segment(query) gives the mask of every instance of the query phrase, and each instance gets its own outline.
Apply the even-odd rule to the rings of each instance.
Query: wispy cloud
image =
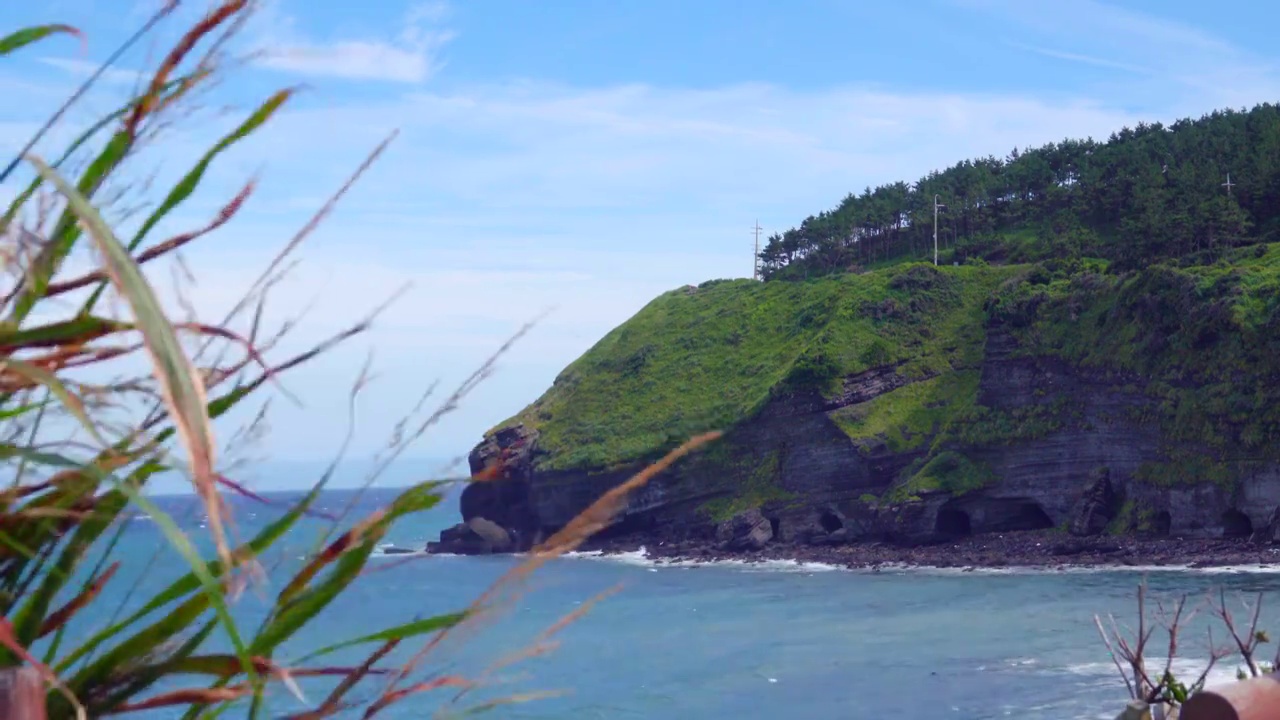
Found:
[[[1145,75],[1150,75],[1154,72],[1146,67],[1089,55],[1064,51],[1043,47],[1014,42],[1008,42],[1009,46],[1018,49],[1061,60]]]
[[[321,41],[303,37],[294,30],[290,19],[273,15],[258,63],[262,67],[303,75],[416,84],[426,81],[443,67],[442,51],[457,33],[441,25],[448,15],[448,6],[438,1],[412,7],[405,18],[399,35],[393,39],[355,39],[347,38]]]
[[[987,13],[992,17],[1009,23],[1020,39],[1014,47],[1044,56],[1144,75],[1142,84],[1133,84],[1131,98],[1168,103],[1185,99],[1209,107],[1238,106],[1280,93],[1280,73],[1272,60],[1262,58],[1205,29],[1159,15],[1125,8],[1100,0],[1076,0],[1070,3],[1011,0],[952,0],[958,5]],[[1109,78],[1107,84],[1114,88],[1124,83],[1121,79]]]
[[[100,65],[99,63],[62,57],[43,57],[38,59],[42,64],[59,69],[79,78],[87,78],[97,71]],[[139,71],[116,68],[107,68],[99,76],[100,81],[119,84],[130,84],[139,82],[141,77]]]

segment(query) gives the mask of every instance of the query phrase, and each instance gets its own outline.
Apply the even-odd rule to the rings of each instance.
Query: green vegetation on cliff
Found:
[[[989,467],[981,463],[973,461],[958,452],[946,450],[933,457],[914,473],[908,475],[904,482],[896,484],[887,494],[886,499],[892,502],[899,502],[918,497],[919,493],[938,491],[944,491],[957,496],[985,487],[995,480],[995,476]]]
[[[1280,345],[1280,246],[1260,245],[1233,250],[1211,265],[1156,264],[1141,271],[1112,274],[1086,272],[1050,274],[1006,289],[993,300],[992,319],[1004,322],[1016,336],[1023,355],[1058,356],[1078,366],[1130,377],[1137,391],[1151,398],[1155,404],[1135,419],[1159,426],[1169,443],[1170,463],[1150,473],[1168,483],[1221,480],[1224,471],[1203,468],[1206,451],[1220,461],[1271,458],[1280,435],[1280,364],[1276,360]]]
[[[1266,104],[1246,113],[1220,112],[1198,120],[1121,131],[1106,142],[1072,142],[959,165],[910,185],[899,183],[845,199],[841,206],[773,239],[761,256],[767,280],[716,280],[662,294],[567,368],[543,397],[512,419],[539,429],[542,470],[603,469],[644,461],[696,433],[713,428],[731,430],[776,398],[787,396],[828,403],[830,420],[865,454],[914,455],[885,498],[892,501],[934,489],[962,493],[989,481],[989,471],[965,451],[1036,439],[1072,426],[1093,424],[1069,389],[1044,390],[1031,404],[995,409],[978,402],[982,369],[994,331],[1015,355],[1044,358],[1099,377],[1136,400],[1116,404],[1127,421],[1160,430],[1167,462],[1146,465],[1138,480],[1162,485],[1210,482],[1229,484],[1228,462],[1270,458],[1280,443],[1280,248],[1270,244],[1280,223],[1280,161],[1280,108]],[[949,208],[945,225],[951,232],[941,267],[918,261],[932,252],[924,211],[936,192]],[[776,482],[751,482],[738,472],[736,482],[756,488],[722,502],[722,512],[746,500],[778,499]],[[1221,186],[1232,167],[1233,187]]]
[[[909,384],[865,402],[838,409],[830,415],[838,426],[854,440],[883,440],[890,451],[897,453],[918,449],[953,420],[972,409],[976,400],[980,374],[975,365],[965,365],[932,378]],[[981,343],[968,340],[965,347],[981,350]]]
[[[860,275],[833,276],[801,284],[763,283],[746,280],[718,281],[661,295],[563,371],[545,395],[513,419],[539,429],[544,469],[601,468],[642,461],[701,431],[731,427],[754,413],[775,395],[810,389],[831,395],[840,392],[838,379],[874,368],[893,367],[908,380],[934,379],[940,397],[954,398],[958,386],[971,394],[975,387],[973,372],[981,358],[985,301],[1011,271],[1004,268],[971,266],[937,268],[916,263]],[[898,393],[915,393],[908,386],[876,401],[863,421],[849,416],[842,423],[854,437],[868,434],[902,414],[911,432],[927,430],[928,418],[891,405]]]

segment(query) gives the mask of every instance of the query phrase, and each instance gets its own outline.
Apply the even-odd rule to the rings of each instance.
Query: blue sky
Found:
[[[397,141],[303,249],[301,265],[273,291],[267,315],[276,323],[309,309],[291,340],[298,348],[357,319],[403,283],[413,284],[370,334],[285,380],[304,408],[277,397],[254,457],[312,461],[327,457],[347,433],[347,390],[371,349],[378,377],[361,398],[352,453],[370,456],[433,380],[450,389],[525,321],[552,312],[500,362],[498,371],[410,451],[415,458],[465,454],[482,431],[536,398],[562,367],[659,293],[682,284],[751,274],[751,224],[778,231],[870,184],[915,177],[958,160],[1069,137],[1100,136],[1140,120],[1164,120],[1277,99],[1280,75],[1271,35],[1280,7],[1260,1],[1221,5],[1181,0],[1123,2],[1008,0],[556,0],[408,1],[272,0],[239,38],[238,51],[262,50],[210,94],[209,106],[232,108],[198,122],[151,156],[161,189],[227,126],[276,88],[304,82],[308,89],[267,129],[220,160],[199,197],[181,208],[170,229],[202,224],[251,174],[260,177],[259,189],[236,221],[185,257],[201,281],[185,294],[204,318],[230,307],[277,249],[389,130],[400,129]],[[14,150],[96,61],[141,23],[156,2],[53,0],[0,8],[4,27],[63,20],[85,30],[87,46],[66,39],[46,43],[0,64],[0,90],[31,101],[0,107],[0,149]],[[175,20],[119,63],[119,69],[78,105],[53,141],[119,101],[180,28]],[[189,19],[209,3],[187,1],[180,12]]]

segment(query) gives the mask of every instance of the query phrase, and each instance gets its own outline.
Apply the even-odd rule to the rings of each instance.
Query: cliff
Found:
[[[596,497],[695,432],[725,429],[725,439],[660,476],[633,497],[626,512],[606,533],[645,541],[698,539],[746,549],[772,542],[831,544],[875,540],[917,545],[972,534],[1058,528],[1076,535],[1273,536],[1280,497],[1279,405],[1280,247],[1260,245],[1228,252],[1212,265],[1167,264],[1113,274],[1102,261],[1063,261],[1011,266],[910,264],[801,282],[716,281],[663,294],[568,367],[539,400],[486,435],[470,456],[473,473],[497,463],[501,478],[468,486],[462,499],[463,526],[448,532],[435,549],[474,551],[521,549],[564,524]]]

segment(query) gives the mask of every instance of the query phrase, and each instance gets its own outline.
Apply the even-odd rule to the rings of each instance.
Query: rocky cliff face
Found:
[[[891,368],[878,368],[843,379],[841,392],[830,398],[804,391],[774,398],[752,419],[737,426],[715,447],[664,473],[632,497],[628,508],[608,533],[635,536],[638,541],[703,539],[742,549],[779,541],[821,544],[876,540],[918,545],[971,534],[1062,528],[1075,535],[1132,533],[1194,537],[1272,535],[1280,502],[1280,465],[1214,458],[1225,473],[1215,479],[1175,480],[1160,475],[1169,461],[1168,444],[1156,425],[1142,419],[1154,401],[1137,390],[1142,378],[1080,369],[1054,357],[1021,357],[1012,336],[998,326],[987,328],[977,399],[990,415],[1044,419],[1031,429],[992,438],[962,437],[940,439],[967,468],[981,468],[981,482],[949,487],[913,486],[909,479],[924,458],[926,445],[896,451],[877,438],[854,440],[831,418],[834,412],[864,404],[913,382]],[[459,552],[486,552],[528,548],[639,469],[640,465],[591,471],[538,471],[538,433],[519,425],[498,431],[474,449],[469,459],[473,474],[498,467],[497,478],[468,486],[462,499],[463,524],[448,533],[432,549]],[[479,517],[507,530],[509,543],[495,542],[473,530]]]

